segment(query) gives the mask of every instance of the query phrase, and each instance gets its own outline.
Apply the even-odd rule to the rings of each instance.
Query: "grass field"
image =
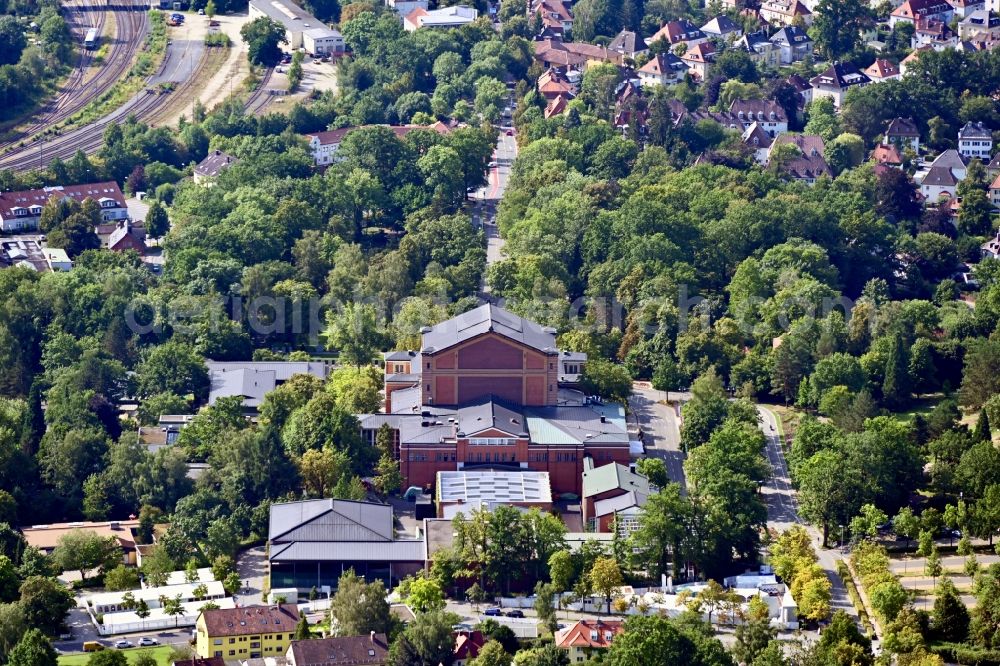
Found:
[[[137,648],[122,650],[128,659],[129,663],[134,663],[137,658],[142,654],[147,653],[154,657],[158,666],[170,666],[170,661],[169,657],[173,649],[168,646],[159,646],[152,648]],[[58,662],[59,666],[84,666],[89,659],[92,653],[76,653],[78,654],[64,655],[59,657]]]

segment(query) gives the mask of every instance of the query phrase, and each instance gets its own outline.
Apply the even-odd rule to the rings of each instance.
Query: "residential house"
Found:
[[[969,13],[958,25],[959,38],[963,40],[971,40],[976,39],[982,41],[986,39],[996,39],[1000,34],[1000,16],[992,12],[983,9]]]
[[[637,70],[638,77],[643,87],[651,87],[661,85],[665,86],[678,83],[683,81],[688,70],[687,66],[683,60],[671,52],[664,52],[655,55],[644,65]]]
[[[690,72],[701,81],[705,80],[711,64],[715,60],[716,52],[715,46],[710,42],[702,42],[689,47],[687,51],[681,57],[682,61],[686,64]]]
[[[20,232],[37,230],[43,207],[53,197],[62,200],[73,200],[81,204],[88,199],[95,201],[100,206],[102,220],[108,222],[127,219],[128,213],[126,201],[117,183],[112,181],[80,185],[47,187],[33,190],[0,192],[0,232]]]
[[[638,528],[638,510],[646,504],[648,497],[657,490],[646,477],[631,471],[629,467],[614,462],[596,468],[592,459],[588,458],[584,462],[582,500],[581,504],[584,527],[588,531],[605,533],[614,531],[617,519],[619,534],[626,535]]]
[[[687,44],[688,47],[707,41],[708,37],[701,30],[687,19],[680,19],[668,22],[664,25],[655,33],[650,37],[646,39],[646,44],[651,45],[660,40],[664,40],[672,47],[682,43]]]
[[[929,47],[937,51],[954,48],[959,44],[959,37],[946,22],[936,19],[922,19],[917,22],[910,44],[912,49],[921,49],[925,47]]]
[[[950,22],[954,14],[954,7],[946,0],[906,0],[892,12],[889,19],[889,25],[893,28],[900,23],[910,23],[915,24],[922,19],[936,19],[946,23]]]
[[[595,64],[608,62],[619,65],[623,63],[623,55],[608,48],[580,42],[564,42],[560,39],[551,37],[534,42],[535,52],[535,59],[546,68],[554,67],[562,69],[576,69],[582,71]]]
[[[704,25],[700,29],[703,34],[710,38],[719,38],[728,41],[733,41],[743,36],[743,28],[723,13],[710,20]]]
[[[904,77],[908,75],[918,61],[920,54],[926,51],[932,51],[933,47],[927,45],[914,50],[901,61],[899,66],[901,72]]]
[[[741,122],[745,130],[750,124],[755,122],[773,138],[777,135],[788,131],[788,118],[782,106],[773,100],[734,100],[731,104],[729,110],[730,115],[735,115]]]
[[[986,166],[987,177],[990,179],[996,178],[1000,173],[1000,152],[998,152]]]
[[[239,161],[230,155],[219,150],[216,150],[209,153],[209,155],[194,167],[193,174],[193,181],[198,184],[211,186],[219,175],[221,173]]]
[[[556,646],[568,652],[569,660],[571,664],[587,661],[593,656],[608,649],[615,638],[624,632],[623,620],[606,620],[598,618],[580,620],[573,624],[556,632],[554,640]]]
[[[587,455],[602,463],[631,461],[629,438],[621,405],[584,399],[580,393],[564,388],[575,381],[586,362],[586,354],[561,352],[556,345],[554,329],[542,327],[489,303],[432,327],[423,327],[420,352],[392,352],[386,355],[386,413],[359,415],[363,436],[371,441],[384,423],[393,430],[400,449],[400,466],[407,485],[432,487],[438,471],[475,468],[517,469],[549,472],[553,494],[580,493],[583,460]]]
[[[776,147],[787,143],[795,145],[801,154],[783,164],[783,171],[796,180],[800,180],[811,185],[822,176],[832,177],[832,172],[824,158],[825,144],[822,138],[815,135],[794,134],[784,133],[775,138],[768,155],[768,163],[773,158]]]
[[[892,144],[896,145],[901,151],[909,149],[915,153],[919,153],[920,145],[920,133],[913,118],[905,118],[897,117],[890,122],[883,139],[883,143]]]
[[[322,499],[272,504],[269,518],[268,557],[271,589],[295,588],[307,592],[314,587],[336,589],[341,575],[349,569],[369,581],[382,580],[390,590],[403,578],[424,568],[424,542],[422,538],[395,536],[393,507],[384,504],[333,499]]]
[[[823,97],[828,97],[832,99],[835,107],[839,108],[842,104],[844,97],[849,89],[856,87],[862,87],[870,84],[871,80],[867,75],[857,69],[853,64],[846,62],[834,62],[827,70],[810,80],[813,91],[813,101]]]
[[[863,71],[873,83],[877,83],[889,80],[901,78],[901,73],[897,65],[886,59],[878,58],[868,67]]]
[[[291,0],[249,0],[249,16],[251,20],[262,17],[266,17],[280,24],[284,29],[289,48],[295,50],[303,47],[308,53],[318,55],[341,55],[347,50],[342,34],[310,14]]]
[[[761,18],[772,24],[785,26],[802,23],[807,26],[811,25],[813,20],[813,13],[799,0],[763,0],[760,6],[759,14]]]
[[[934,203],[943,198],[953,198],[956,193],[957,184],[966,177],[967,169],[966,161],[957,150],[945,150],[937,157],[927,170],[916,174],[915,179],[920,186],[920,191],[926,202]]]
[[[294,604],[281,603],[274,605],[253,605],[227,609],[216,609],[204,610],[198,618],[195,631],[195,651],[201,657],[221,657],[228,660],[270,657],[277,657],[286,653],[291,642],[299,619],[298,607]]]
[[[567,33],[572,31],[574,18],[568,4],[562,0],[532,0],[528,7],[529,17],[541,16],[543,29],[548,34],[562,37]]]
[[[570,95],[564,94],[560,94],[549,100],[544,111],[544,118],[548,119],[566,113],[569,107],[569,103],[572,98]]]
[[[324,362],[235,361],[229,362],[206,361],[210,381],[208,405],[214,405],[220,398],[238,396],[243,398],[244,409],[250,413],[255,413],[268,393],[297,374],[310,374],[324,381],[329,373],[329,365]]]
[[[634,58],[638,55],[647,51],[645,44],[640,35],[633,31],[622,29],[608,45],[608,49],[621,54],[625,57]]]
[[[576,86],[572,84],[564,73],[557,69],[549,68],[538,78],[536,86],[538,91],[547,101],[551,101],[561,96],[566,96],[572,99],[576,94],[577,90]]]
[[[80,522],[41,525],[19,528],[27,545],[37,549],[46,555],[50,554],[56,547],[63,536],[78,530],[104,538],[113,537],[119,544],[123,564],[136,565],[136,554],[134,530],[140,523],[136,520],[120,521]]]
[[[388,652],[389,646],[386,634],[371,632],[365,636],[344,636],[292,641],[285,655],[288,666],[383,666],[388,663],[389,657]]]
[[[452,666],[469,666],[470,662],[476,658],[487,640],[481,631],[474,630],[472,631],[461,631],[455,634]]]
[[[616,90],[615,113],[613,121],[614,127],[625,135],[640,138],[647,133],[648,113],[648,105],[639,87],[631,80],[625,80],[619,84]]]
[[[982,258],[987,259],[1000,259],[1000,231],[998,231],[994,237],[981,245]]]
[[[106,242],[103,243],[106,248],[113,251],[121,252],[133,249],[141,255],[145,253],[145,229],[143,225],[133,225],[129,220],[122,220],[115,224],[106,237]],[[98,231],[110,225],[100,225],[97,229]]]
[[[769,39],[779,50],[779,60],[782,65],[789,65],[803,60],[813,52],[813,43],[804,29],[794,25],[788,25],[779,30]]]
[[[990,202],[995,210],[1000,210],[1000,174],[992,181],[988,191]]]
[[[870,156],[870,159],[877,164],[892,166],[901,166],[903,162],[902,156],[898,147],[892,143],[882,143],[875,147]]]
[[[473,506],[491,510],[497,506],[505,505],[528,508],[534,507],[551,512],[553,500],[548,472],[502,470],[490,469],[484,470],[462,469],[437,472],[435,488],[435,500],[439,518],[452,518],[459,511],[469,512]],[[517,419],[517,414],[511,411],[508,418],[512,421]],[[500,405],[491,405],[494,410],[505,410]]]
[[[963,20],[967,18],[973,13],[986,10],[986,0],[949,0],[954,12],[955,17]]]
[[[403,18],[403,26],[405,31],[412,32],[422,28],[439,29],[457,28],[475,21],[478,17],[478,9],[465,5],[455,5],[432,10],[416,9]]]
[[[758,122],[754,121],[743,133],[741,137],[743,144],[754,150],[754,155],[755,161],[759,164],[765,164],[770,147],[773,142],[773,138],[764,130],[763,130]]]
[[[34,240],[24,239],[11,239],[0,241],[0,267],[20,267],[40,273],[62,271],[68,271],[72,269],[73,263],[63,249],[44,247]]]
[[[50,272],[64,272],[72,270],[73,263],[64,249],[58,248],[46,248],[41,249]]]
[[[780,63],[780,57],[781,53],[779,47],[771,42],[766,31],[762,30],[744,35],[734,44],[734,48],[745,51],[756,65],[763,68],[776,68]]]
[[[811,103],[813,98],[813,89],[810,83],[805,79],[797,74],[793,73],[787,77],[786,82],[794,88],[800,98],[799,107],[801,109]]]
[[[992,151],[993,142],[991,130],[984,126],[982,122],[969,122],[958,131],[958,151],[964,158],[979,158],[984,164],[990,162]]]
[[[326,166],[337,161],[336,155],[342,142],[346,135],[355,130],[370,127],[376,127],[373,125],[345,127],[333,130],[316,132],[304,135],[307,140],[309,150],[312,155],[317,166]],[[411,132],[419,130],[430,130],[445,135],[451,133],[451,128],[445,123],[438,121],[431,125],[383,125],[394,132],[398,138],[403,139]]]

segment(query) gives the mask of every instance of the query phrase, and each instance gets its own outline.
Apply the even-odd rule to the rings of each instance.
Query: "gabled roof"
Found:
[[[697,39],[703,39],[707,36],[700,29],[688,20],[683,18],[677,20],[671,21],[662,26],[656,33],[646,40],[646,44],[652,44],[660,39],[665,39],[668,44],[672,45]]]
[[[965,159],[957,150],[952,149],[948,149],[939,154],[932,163],[931,167],[944,167],[950,169],[966,170],[967,165]]]
[[[323,541],[350,542],[389,541],[393,540],[393,511],[390,505],[376,503],[333,499],[319,499],[295,502],[273,504],[270,509],[269,538],[272,544],[296,541],[318,542]]]
[[[227,609],[212,609],[202,611],[201,617],[209,637],[293,632],[299,620],[298,605],[282,603],[275,605],[258,605]]]
[[[642,40],[636,32],[623,29],[608,45],[608,49],[617,52],[630,55],[641,52],[646,50],[645,45]]]
[[[761,12],[771,12],[790,17],[802,16],[803,17],[813,14],[803,3],[798,0],[764,0],[761,4]]]
[[[455,642],[453,652],[453,658],[456,660],[464,660],[473,659],[478,656],[480,650],[485,644],[487,640],[481,631],[476,630],[474,631],[466,631],[460,632],[455,635]]]
[[[223,171],[239,161],[238,159],[228,154],[218,150],[212,152],[194,168],[194,172],[199,175],[209,177],[214,177],[219,175]]]
[[[680,68],[686,68],[683,62],[679,57],[672,53],[658,53],[637,71],[658,76],[676,72]]]
[[[488,303],[425,330],[422,335],[422,354],[436,353],[478,336],[491,332],[547,354],[557,354],[554,329],[543,327],[536,323],[518,316],[493,304]]]
[[[953,11],[953,7],[945,0],[905,0],[902,4],[892,11],[892,16],[899,18],[906,18],[913,19],[925,17],[929,15],[934,15],[947,13]]]
[[[782,28],[770,37],[770,41],[775,44],[789,46],[801,46],[811,44],[811,40],[805,30],[798,26],[790,25]]]
[[[959,139],[975,139],[979,140],[984,139],[992,139],[992,132],[980,122],[969,122],[959,130],[958,135]]]
[[[294,659],[294,663],[300,666],[333,666],[382,665],[388,660],[388,642],[385,634],[377,633],[373,635],[334,637],[318,639],[300,640],[292,640],[289,649]]]
[[[735,100],[730,104],[729,112],[741,119],[754,120],[761,122],[787,122],[787,115],[783,107],[774,100],[763,100],[750,99],[746,100]]]
[[[770,147],[773,141],[771,137],[760,125],[756,120],[744,131],[742,137],[743,144],[756,148],[766,149]]]
[[[557,632],[554,638],[557,646],[563,649],[569,649],[575,647],[605,649],[609,647],[613,639],[624,631],[622,620],[587,619],[579,621],[569,627]]]
[[[921,182],[921,186],[931,186],[952,187],[956,185],[958,181],[954,175],[951,169],[940,166],[932,166],[924,177]]]
[[[89,184],[47,187],[33,190],[0,192],[0,218],[7,219],[15,217],[14,210],[18,208],[29,209],[33,206],[43,207],[53,196],[59,199],[69,198],[81,203],[87,199],[91,199],[97,202],[103,199],[113,200],[116,208],[127,208],[127,203],[116,181],[109,181]]]
[[[878,78],[882,79],[894,76],[898,76],[900,73],[898,66],[890,61],[885,59],[877,59],[869,67],[864,70],[865,74],[873,78]]]
[[[582,493],[585,498],[616,490],[627,492],[634,492],[638,495],[643,496],[643,501],[651,492],[649,481],[646,477],[630,471],[628,467],[617,463],[610,463],[599,467],[589,468],[585,466],[583,474]]]
[[[515,437],[526,435],[527,429],[524,416],[517,410],[503,405],[495,399],[484,399],[458,408],[456,422],[459,436],[473,437],[477,434],[489,430],[497,430]]]
[[[898,165],[902,163],[902,158],[895,144],[891,143],[887,144],[879,144],[872,152],[871,159],[877,163],[882,164]]]
[[[712,60],[716,52],[715,46],[710,42],[703,42],[690,47],[682,56],[682,60],[703,63],[707,63]]]
[[[810,80],[813,87],[825,87],[843,90],[853,86],[870,83],[871,79],[865,74],[859,71],[852,63],[844,62],[834,62],[827,70]]]
[[[716,17],[710,20],[699,29],[704,33],[718,35],[726,35],[730,33],[742,31],[742,27],[738,25],[727,16],[723,14]]]
[[[911,118],[896,117],[891,121],[886,131],[886,137],[919,137],[919,131],[914,120]]]

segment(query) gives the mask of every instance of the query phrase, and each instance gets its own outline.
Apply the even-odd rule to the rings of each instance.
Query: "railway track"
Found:
[[[85,83],[86,69],[94,55],[86,50],[81,56],[81,61],[64,86],[62,92],[41,109],[32,123],[19,132],[18,136],[5,142],[0,142],[0,153],[8,151],[14,146],[43,132],[69,118],[105,93],[126,74],[131,65],[136,53],[143,43],[148,27],[148,7],[143,0],[119,0],[123,4],[103,6],[116,13],[116,33],[109,52],[107,63],[91,82]],[[97,18],[98,35],[103,29],[106,11],[102,11],[101,0],[82,0],[82,5],[73,8],[85,12],[93,11]],[[0,164],[9,163],[8,159],[0,159]]]
[[[89,154],[97,152],[102,145],[105,127],[113,123],[120,124],[131,115],[142,121],[152,119],[170,105],[168,100],[190,91],[208,62],[208,58],[202,57],[196,66],[172,92],[156,92],[157,87],[148,87],[124,104],[95,122],[59,136],[48,142],[42,141],[36,146],[29,147],[17,155],[0,158],[0,168],[12,168],[16,171],[25,171],[35,168],[43,168],[56,158],[67,160],[71,158],[79,151]],[[177,57],[165,59],[158,73],[150,78],[167,78],[180,75],[183,60],[188,56],[186,52]]]
[[[270,101],[270,96],[267,87],[274,72],[274,68],[267,68],[263,74],[259,85],[247,99],[244,106],[248,113],[256,114],[264,109]]]

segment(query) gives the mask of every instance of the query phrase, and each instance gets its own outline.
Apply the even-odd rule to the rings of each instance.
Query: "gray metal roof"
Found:
[[[318,28],[324,30],[328,36],[340,37],[339,31],[332,29],[294,3],[288,0],[250,0],[250,5],[284,26],[288,31],[297,32]]]
[[[311,374],[321,379],[326,380],[329,369],[326,363],[318,362],[224,362],[206,361],[210,380],[209,404],[213,405],[220,397],[244,396],[244,404],[249,407],[258,407],[266,394],[273,390],[277,385],[286,381],[296,374]]]
[[[583,476],[583,497],[588,497],[618,489],[634,493],[643,496],[642,503],[651,492],[648,479],[641,475],[631,472],[628,467],[617,463],[611,463],[597,468],[584,469]]]
[[[516,437],[527,433],[527,429],[523,415],[518,410],[503,405],[495,400],[486,399],[482,401],[461,407],[457,411],[459,433],[467,436],[471,436],[489,429],[496,429]]]
[[[552,501],[551,486],[548,472],[536,471],[513,472],[489,470],[476,471],[458,470],[437,472],[437,497],[440,502],[456,502],[469,503],[473,502],[498,503],[548,503]]]
[[[269,554],[269,560],[280,562],[305,561],[363,561],[386,562],[423,562],[425,549],[424,540],[409,539],[407,540],[360,542],[308,541],[297,541],[293,543],[272,545]]]
[[[285,543],[295,541],[346,542],[389,541],[393,539],[393,512],[391,506],[383,504],[332,499],[321,499],[275,504],[270,508],[269,539],[273,543]]]
[[[422,335],[422,353],[433,353],[450,347],[488,332],[494,332],[526,346],[548,353],[556,353],[555,331],[518,316],[492,304],[485,304],[432,327]]]

